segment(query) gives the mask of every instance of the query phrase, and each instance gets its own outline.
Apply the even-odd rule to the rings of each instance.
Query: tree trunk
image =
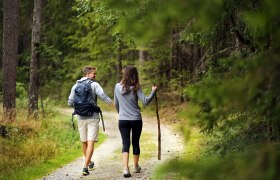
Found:
[[[170,81],[172,77],[173,62],[174,60],[174,54],[175,50],[174,52],[175,47],[174,32],[175,34],[174,28],[175,27],[171,26],[171,30],[170,35],[171,33],[170,44],[170,56],[169,67],[169,71],[168,78],[166,78]]]
[[[122,78],[122,72],[121,74],[122,68],[122,61],[123,57],[122,54],[123,44],[121,40],[119,40],[118,56],[117,67],[117,82],[120,82]]]
[[[138,69],[138,72],[140,78],[142,76],[143,70],[145,59],[145,51],[143,49],[139,49],[138,51],[139,65],[140,65]]]
[[[3,121],[12,122],[15,120],[16,116],[16,75],[17,59],[18,49],[19,27],[19,0],[14,0],[12,1],[8,0],[4,0],[3,3],[3,106],[4,112]]]
[[[31,53],[30,72],[29,93],[29,117],[37,118],[38,116],[38,104],[39,84],[39,67],[40,49],[39,51],[40,42],[42,18],[43,0],[34,0],[33,21],[32,33],[31,48]]]
[[[139,53],[139,61],[141,65],[144,64],[145,60],[145,50],[141,50],[140,48]]]

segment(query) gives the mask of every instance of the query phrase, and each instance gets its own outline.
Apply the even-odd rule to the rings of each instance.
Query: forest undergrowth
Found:
[[[174,159],[162,165],[156,169],[151,179],[189,179],[209,179],[213,180],[220,179],[276,179],[280,177],[280,175],[278,171],[280,162],[279,144],[267,140],[266,125],[262,123],[245,128],[240,129],[233,132],[224,132],[220,130],[215,130],[210,133],[204,132],[197,126],[195,124],[191,118],[190,112],[192,108],[190,105],[185,104],[172,107],[172,109],[164,107],[160,110],[162,118],[162,123],[173,126],[183,137],[185,141],[185,145],[184,152],[181,152],[180,159]],[[150,111],[148,112],[152,114],[154,112]]]

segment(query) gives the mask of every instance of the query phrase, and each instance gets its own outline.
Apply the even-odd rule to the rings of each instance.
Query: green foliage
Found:
[[[17,98],[21,98],[19,99],[26,98],[27,97],[27,93],[24,87],[24,84],[22,83],[17,83],[16,86],[16,92]]]
[[[65,57],[67,57],[69,53],[75,53],[72,47],[65,43],[65,39],[70,33],[72,29],[76,28],[74,23],[70,19],[77,16],[77,12],[72,9],[75,3],[75,0],[67,1],[62,1],[50,0],[44,8],[44,16],[42,40],[40,47],[41,58],[40,67],[40,96],[44,99],[48,97],[52,98],[58,101],[66,98],[70,90],[65,88],[64,87],[64,81],[69,78],[69,69],[73,69],[75,67],[75,64],[68,63]]]
[[[25,88],[25,84],[18,82],[16,84],[16,107],[19,109],[27,109],[28,105],[28,97],[27,93],[28,94]]]
[[[204,147],[201,153],[202,156],[209,157],[222,157],[230,155],[228,154],[239,153],[245,151],[253,150],[257,148],[258,146],[263,144],[267,142],[267,135],[266,128],[267,128],[266,124],[262,123],[254,125],[250,127],[236,129],[238,128],[228,130],[228,132],[223,131],[215,132],[209,137],[204,140]]]
[[[25,85],[26,86],[24,86],[27,91],[28,87],[28,83],[26,82],[29,82],[29,67],[30,69],[29,65],[31,57],[31,56],[30,52],[27,52],[27,49],[19,55],[19,63],[18,61],[19,66],[17,68],[17,74],[18,74],[17,78],[17,82],[22,83]]]
[[[201,161],[182,161],[174,160],[163,166],[159,169],[154,177],[156,179],[167,179],[171,178],[182,179],[182,178],[202,180],[203,179],[215,180],[224,179],[254,179],[258,180],[265,179],[269,180],[278,179],[280,176],[278,169],[280,160],[279,153],[279,145],[271,144],[267,144],[260,147],[258,151],[241,153],[237,156],[229,156],[224,159],[219,159],[213,158],[205,159]]]
[[[116,28],[122,31],[127,32],[132,32],[133,36],[137,37],[136,41],[142,44],[158,38],[166,37],[170,31],[170,27],[182,26],[186,28],[188,21],[191,21],[195,16],[197,24],[201,27],[205,28],[215,24],[217,19],[219,18],[223,11],[222,7],[223,1],[219,0],[205,1],[185,1],[179,0],[171,1],[163,0],[165,1],[150,0],[146,1],[142,0],[134,1],[124,1],[108,0],[106,5],[110,8],[120,10],[118,9],[123,9],[125,15],[119,21]]]
[[[22,0],[20,3],[20,14],[19,19],[20,17],[19,36],[19,48],[18,46],[19,51],[18,58],[17,75],[16,79],[18,83],[23,83],[26,90],[28,89],[29,74],[29,70],[31,55],[31,45],[32,27],[32,23],[33,5],[33,1],[26,0]]]
[[[211,33],[205,32],[192,32],[192,30],[186,29],[184,29],[180,34],[181,40],[182,42],[186,42],[195,43],[200,45],[204,47],[204,46],[209,45],[210,42],[209,42],[213,37],[213,33],[209,32]]]
[[[257,11],[250,11],[244,12],[244,19],[248,26],[250,34],[255,41],[255,42],[260,49],[266,49],[271,45],[276,48],[279,48],[280,33],[278,28],[277,28],[279,24],[280,9],[277,5],[278,1],[276,0],[263,0],[265,1],[261,1]],[[273,40],[271,39],[273,36]]]
[[[227,130],[235,125],[246,127],[246,125],[262,122],[267,122],[272,121],[276,123],[280,123],[275,119],[279,114],[277,112],[279,107],[278,102],[279,91],[277,79],[280,77],[277,69],[279,66],[278,57],[269,52],[262,55],[257,56],[253,59],[247,60],[232,58],[224,61],[220,61],[219,65],[209,70],[202,81],[197,82],[195,85],[191,85],[187,87],[185,92],[189,95],[193,103],[199,105],[200,109],[197,115],[203,129],[207,131],[210,131],[219,124],[225,130]],[[266,57],[270,57],[270,61],[262,61]]]
[[[116,27],[118,31],[126,32],[130,32],[136,38],[137,44],[142,45],[148,42],[156,37],[161,37],[169,33],[169,26],[173,25],[172,20],[173,20],[178,18],[181,23],[184,20],[186,20],[184,15],[180,12],[188,5],[182,1],[156,1],[152,0],[146,1],[138,0],[140,1],[131,1],[129,2],[125,1],[121,1],[109,0],[107,6],[110,8],[119,10],[121,8],[125,15],[121,17]],[[158,31],[153,31],[156,29]]]

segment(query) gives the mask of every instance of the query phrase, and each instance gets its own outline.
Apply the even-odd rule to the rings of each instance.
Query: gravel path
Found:
[[[148,152],[148,157],[141,159],[141,155],[139,163],[142,168],[141,173],[132,173],[132,178],[123,178],[122,173],[123,168],[121,152],[121,139],[120,134],[118,128],[117,114],[113,112],[103,112],[106,130],[107,140],[98,147],[95,151],[92,158],[95,163],[94,171],[90,171],[90,175],[86,176],[82,176],[81,172],[83,165],[84,161],[84,157],[81,157],[69,164],[59,169],[41,179],[46,180],[61,179],[66,180],[89,179],[112,179],[116,180],[125,179],[150,179],[151,174],[154,168],[159,164],[169,159],[174,158],[182,151],[183,145],[181,137],[174,133],[167,126],[161,125],[161,142],[162,146],[161,153],[161,160],[157,160],[157,128],[156,119],[143,117],[143,128],[142,135],[148,134],[150,140],[156,147],[154,151]],[[130,161],[131,170],[132,168],[132,156],[131,154]],[[141,142],[142,150],[145,144]],[[102,127],[99,128],[102,130]]]

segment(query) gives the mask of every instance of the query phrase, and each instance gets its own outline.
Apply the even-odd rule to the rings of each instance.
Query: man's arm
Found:
[[[94,83],[91,83],[92,88],[97,96],[102,100],[108,104],[112,104],[112,101],[107,95],[102,88],[97,82],[92,82]]]
[[[70,94],[68,98],[68,106],[73,107],[74,95],[75,90],[76,86],[76,83],[72,88]]]

